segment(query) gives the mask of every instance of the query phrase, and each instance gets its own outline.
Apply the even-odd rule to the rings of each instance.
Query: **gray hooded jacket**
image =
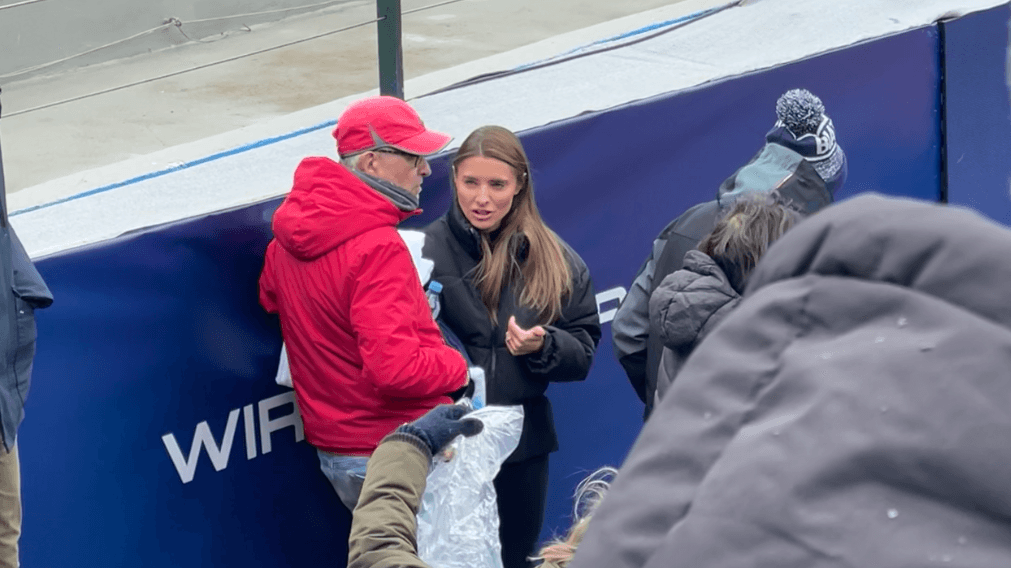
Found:
[[[691,250],[685,255],[683,268],[667,276],[651,296],[649,305],[651,328],[659,330],[659,335],[664,347],[658,372],[655,398],[657,402],[664,395],[687,358],[701,340],[713,330],[740,301],[740,294],[732,285],[728,277],[713,259],[701,251]]]
[[[937,564],[973,568],[1011,567],[1011,387],[1011,256],[1011,231],[966,210],[907,200],[863,195],[820,212],[796,226],[773,245],[752,274],[744,300],[695,351],[645,427],[595,515],[569,568],[707,567],[904,568]]]

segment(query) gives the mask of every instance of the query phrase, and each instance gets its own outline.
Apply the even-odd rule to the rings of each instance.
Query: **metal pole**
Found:
[[[937,22],[939,67],[939,107],[938,111],[939,117],[939,158],[940,166],[939,171],[940,185],[938,197],[938,202],[947,204],[949,197],[948,126],[947,111],[948,107],[947,86],[946,22],[943,18]]]
[[[45,0],[25,0],[25,1],[13,4],[6,5],[0,6],[0,10],[1,10],[37,3]]]
[[[378,54],[380,93],[403,99],[404,94],[401,11],[401,0],[377,0],[377,10]]]
[[[3,207],[0,211],[0,226],[7,227],[8,223],[8,215],[6,197],[6,191],[3,166],[2,148],[0,150],[0,207]],[[2,103],[0,103],[0,114],[2,114]]]

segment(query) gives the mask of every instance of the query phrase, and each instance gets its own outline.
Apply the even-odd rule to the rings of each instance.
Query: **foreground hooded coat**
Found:
[[[452,401],[445,395],[464,386],[467,375],[465,359],[445,343],[432,315],[406,244],[395,230],[398,223],[419,210],[404,211],[341,165],[327,158],[307,158],[297,167],[293,189],[272,218],[275,238],[268,246],[260,284],[260,300],[266,311],[279,313],[294,386],[307,440],[318,449],[340,454],[369,455],[384,436],[403,423],[414,420],[438,404]]]
[[[963,209],[864,195],[821,212],[797,226],[772,246],[753,274],[743,301],[695,351],[644,429],[593,520],[570,568],[691,567],[901,568],[934,565],[986,568],[1011,565],[1011,298],[1011,232]]]

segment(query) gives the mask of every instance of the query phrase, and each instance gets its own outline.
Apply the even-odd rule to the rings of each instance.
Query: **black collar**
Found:
[[[447,220],[450,230],[454,237],[462,246],[467,253],[476,260],[480,260],[482,256],[480,241],[480,236],[477,230],[467,221],[455,199],[454,199],[447,216]]]

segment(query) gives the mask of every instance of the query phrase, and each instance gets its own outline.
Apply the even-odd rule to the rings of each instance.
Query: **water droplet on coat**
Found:
[[[943,562],[948,563],[952,562],[953,558],[952,555],[943,555],[941,559],[942,561]]]
[[[885,341],[885,338],[881,336],[879,336],[875,338],[875,343],[881,343]]]
[[[822,353],[820,357],[824,360],[828,360],[832,358],[832,355],[833,354],[825,352],[827,353]]]
[[[892,508],[887,510],[887,516],[889,519],[893,519],[897,517],[900,513],[896,509]]]
[[[960,536],[958,539],[958,543],[959,545],[963,545],[967,544],[967,538],[964,536]]]
[[[703,414],[703,418],[708,420],[712,418],[712,413],[710,412],[706,412]]]
[[[888,410],[888,406],[881,406],[880,408],[880,412],[882,413],[886,413]]]
[[[897,322],[898,328],[902,328],[906,326],[908,322],[907,318],[903,317],[900,317]]]

